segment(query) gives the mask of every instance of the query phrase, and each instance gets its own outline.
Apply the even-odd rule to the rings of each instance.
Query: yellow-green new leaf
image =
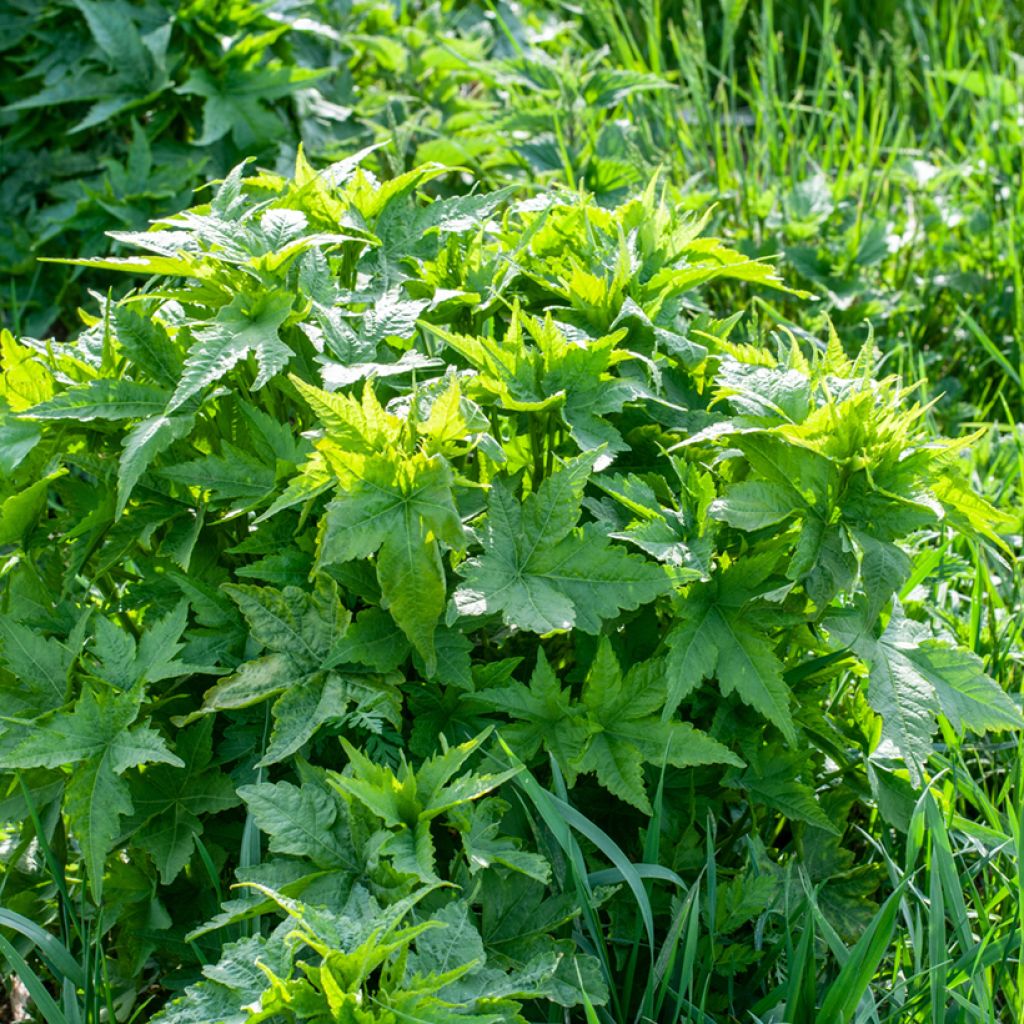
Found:
[[[330,565],[368,557],[377,551],[377,573],[384,605],[426,663],[428,675],[433,673],[436,662],[433,634],[445,606],[447,588],[440,541],[457,550],[463,546],[463,528],[452,495],[454,479],[448,463],[439,456],[429,458],[418,454],[404,459],[397,452],[368,456],[334,451],[333,460],[347,477],[325,513],[319,545],[319,564]]]

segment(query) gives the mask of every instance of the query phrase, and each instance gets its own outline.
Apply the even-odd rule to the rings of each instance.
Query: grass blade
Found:
[[[5,958],[28,992],[33,1002],[47,1024],[68,1024],[66,1017],[52,997],[41,980],[11,943],[0,935],[0,954]]]
[[[79,988],[84,985],[84,977],[80,965],[61,942],[34,922],[11,910],[0,908],[0,927],[8,928],[18,932],[34,944],[54,974],[66,978]]]
[[[851,1021],[859,1003],[864,996],[891,942],[906,880],[905,879],[887,899],[851,951],[848,959],[831,985],[816,1018],[816,1024],[846,1024]]]

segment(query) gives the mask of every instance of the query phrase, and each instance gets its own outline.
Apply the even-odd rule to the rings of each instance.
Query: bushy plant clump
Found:
[[[1000,518],[962,479],[958,442],[935,440],[899,380],[876,378],[872,349],[848,359],[834,333],[817,345],[759,332],[716,305],[717,286],[784,289],[772,267],[729,250],[656,183],[615,207],[570,190],[523,198],[511,189],[430,201],[427,184],[451,172],[437,164],[379,181],[353,158],[316,173],[300,154],[293,178],[235,168],[205,204],[120,239],[137,254],[86,261],[95,268],[151,275],[149,283],[62,343],[3,337],[0,512],[3,576],[0,766],[9,785],[3,818],[25,822],[10,838],[4,905],[79,944],[70,910],[108,954],[108,983],[129,1005],[146,979],[176,991],[163,1020],[561,1020],[561,1014],[660,1019],[698,996],[710,1012],[812,1007],[835,973],[830,963],[786,987],[779,959],[791,941],[779,914],[803,880],[825,936],[855,942],[885,895],[880,868],[855,863],[853,840],[876,806],[887,828],[908,829],[940,720],[949,733],[1018,728],[1021,714],[973,655],[904,610],[915,536],[952,529],[999,544]],[[730,982],[701,997],[685,973],[698,957]]]

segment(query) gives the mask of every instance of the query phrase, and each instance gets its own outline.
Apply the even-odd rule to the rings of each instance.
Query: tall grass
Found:
[[[1015,768],[994,772],[989,752],[952,743],[938,760],[939,776],[914,804],[903,833],[884,828],[864,833],[869,853],[890,873],[891,892],[852,947],[843,943],[819,905],[814,885],[798,864],[791,867],[784,913],[785,953],[766,973],[767,992],[759,1003],[757,1020],[805,1024],[971,1024],[997,1024],[1024,1019],[1024,965],[1020,952],[1024,923],[1024,877],[1018,850],[1024,824],[1020,747],[1014,743]],[[557,768],[553,793],[523,770],[517,784],[566,857],[569,889],[577,894],[583,911],[576,927],[580,947],[599,956],[613,1000],[606,1008],[588,1008],[588,1019],[615,1024],[649,1021],[714,1023],[736,1019],[708,1012],[707,994],[729,989],[728,973],[716,961],[717,873],[713,823],[709,823],[705,864],[691,885],[658,863],[658,841],[664,794],[659,786],[643,864],[632,863],[598,824],[581,815],[559,790]],[[612,883],[628,886],[637,906],[637,927],[621,934],[601,920],[595,888]],[[673,912],[664,933],[653,931],[655,886],[670,896]],[[609,862],[606,870],[588,871],[580,843]]]

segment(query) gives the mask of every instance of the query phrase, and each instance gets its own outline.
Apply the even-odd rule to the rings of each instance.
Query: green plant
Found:
[[[472,62],[485,60],[497,44],[496,34],[479,9],[454,14],[450,4],[393,5],[373,0],[341,5],[320,0],[275,5],[249,0],[44,0],[16,0],[4,8],[0,90],[0,163],[4,237],[0,244],[0,267],[7,279],[0,295],[0,317],[15,333],[65,335],[76,328],[75,308],[89,301],[79,270],[38,259],[108,252],[110,231],[143,231],[151,220],[187,207],[204,181],[224,175],[242,159],[258,159],[270,166],[290,166],[300,144],[321,163],[342,157],[378,140],[394,143],[384,167],[437,136],[440,121],[474,109],[462,86],[472,80]],[[116,275],[91,275],[87,286],[101,290],[124,287]],[[541,10],[524,21],[524,30],[549,17]]]
[[[3,413],[4,689],[10,710],[0,737],[0,766],[37,792],[18,850],[43,826],[61,861],[11,882],[27,905],[49,906],[46,885],[63,884],[91,917],[111,999],[130,1007],[144,981],[207,977],[166,1012],[179,1020],[205,1019],[208,999],[242,1017],[342,1015],[360,997],[382,1015],[557,1014],[559,1004],[615,1019],[765,1012],[789,999],[831,1008],[854,968],[809,973],[798,995],[781,984],[787,875],[802,869],[815,890],[818,926],[844,949],[879,912],[860,947],[869,977],[891,915],[882,858],[851,871],[874,801],[891,811],[933,771],[938,722],[949,736],[1020,727],[1020,712],[973,656],[901,597],[926,530],[998,548],[1003,520],[964,480],[960,442],[938,441],[897,379],[875,379],[873,350],[848,359],[835,335],[808,347],[717,308],[722,286],[781,291],[776,270],[715,240],[658,185],[610,209],[578,191],[517,200],[510,190],[430,200],[425,189],[450,171],[434,164],[379,180],[354,157],[317,173],[300,153],[293,178],[235,168],[205,204],[120,239],[145,255],[77,261],[94,268],[157,275],[120,303],[104,302],[76,338],[43,346],[4,334]],[[548,779],[560,802],[552,806],[532,773]],[[266,931],[276,907],[296,922]],[[444,933],[458,938],[450,957],[436,955]],[[224,903],[232,874],[245,888]],[[480,1002],[492,985],[508,1002]]]
[[[286,899],[339,916],[354,886],[370,891],[382,915],[442,878],[402,919],[410,927],[462,914],[484,942],[485,970],[519,976],[533,955],[565,963],[507,1012],[537,1019],[992,1021],[1021,1017],[1018,742],[972,733],[1018,722],[1021,655],[1020,215],[1019,10],[990,0],[926,4],[548,4],[200,3],[17,3],[0,18],[4,240],[4,397],[0,405],[3,757],[10,758],[0,805],[0,934],[5,969],[40,1020],[141,1019],[206,977],[172,1013],[251,1003],[273,986],[248,966],[244,991],[221,986],[272,935]],[[144,228],[188,204],[190,187],[252,155],[270,170],[187,217]],[[329,1014],[327,990],[301,980],[320,954],[299,942],[273,984]],[[413,940],[357,990],[382,1001],[409,997]],[[423,769],[492,728],[449,781]],[[107,266],[33,262],[108,251],[107,229],[120,231]],[[463,1014],[484,1012],[456,990],[423,994],[425,1016],[449,996]],[[297,191],[279,176],[303,143]],[[711,208],[709,246],[686,214]],[[353,184],[356,163],[382,178]],[[940,452],[939,433],[967,439]]]

